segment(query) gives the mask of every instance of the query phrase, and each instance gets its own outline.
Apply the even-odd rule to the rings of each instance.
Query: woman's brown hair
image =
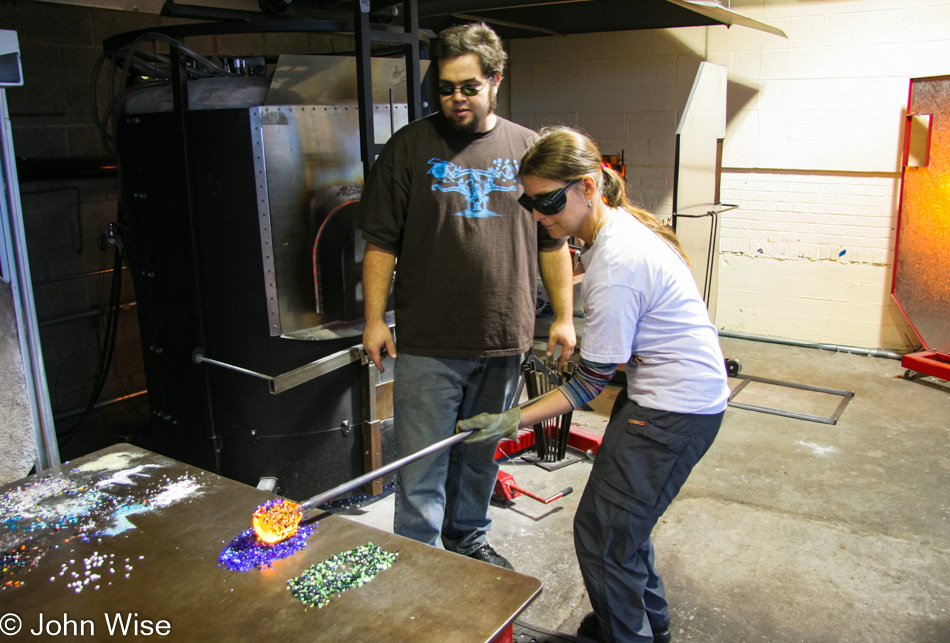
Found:
[[[625,181],[616,171],[602,164],[602,155],[592,139],[581,132],[565,126],[555,126],[540,130],[540,137],[522,158],[519,174],[552,180],[567,182],[587,176],[593,177],[606,205],[626,211],[664,240],[689,264],[689,260],[673,230],[655,215],[635,205],[627,198]]]

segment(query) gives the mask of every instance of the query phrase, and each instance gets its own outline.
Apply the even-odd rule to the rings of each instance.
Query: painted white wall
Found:
[[[898,350],[913,349],[918,340],[890,297],[899,199],[903,124],[910,78],[950,74],[950,0],[732,0],[731,9],[785,30],[788,40],[742,27],[702,27],[510,40],[510,117],[533,128],[558,122],[579,126],[597,139],[604,154],[625,152],[631,197],[660,215],[671,213],[675,127],[701,59],[727,66],[729,79],[728,120],[723,162],[722,200],[740,207],[723,215],[717,325],[723,329],[816,342]]]

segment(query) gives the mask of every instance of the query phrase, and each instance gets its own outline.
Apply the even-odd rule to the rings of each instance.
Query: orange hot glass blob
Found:
[[[293,536],[297,531],[303,515],[299,504],[288,500],[279,499],[262,504],[256,509],[252,518],[252,526],[258,538],[266,544],[275,544]]]

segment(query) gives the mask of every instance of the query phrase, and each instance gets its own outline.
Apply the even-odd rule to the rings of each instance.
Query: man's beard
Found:
[[[481,122],[478,118],[473,115],[472,118],[464,122],[460,122],[452,118],[447,119],[451,127],[457,132],[467,134],[472,134],[476,132]]]

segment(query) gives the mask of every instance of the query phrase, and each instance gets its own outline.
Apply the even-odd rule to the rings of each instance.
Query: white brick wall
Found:
[[[899,347],[912,345],[915,339],[899,309],[889,303],[891,272],[889,268],[867,264],[841,263],[833,261],[792,261],[762,260],[752,255],[722,255],[719,281],[717,326],[735,331],[821,343],[865,347]]]
[[[740,207],[724,214],[720,248],[723,253],[783,260],[833,260],[839,263],[856,263],[886,266],[893,264],[894,224],[890,215],[896,211],[900,178],[887,174],[816,175],[809,173],[757,172],[725,172],[721,186],[724,201]]]
[[[671,209],[675,128],[701,59],[727,66],[729,79],[722,201],[741,206],[723,215],[717,324],[726,329],[827,343],[906,350],[917,346],[916,337],[890,297],[898,209],[904,112],[911,78],[950,74],[950,0],[732,0],[731,9],[785,30],[788,40],[742,27],[685,28],[511,40],[510,117],[533,128],[557,122],[580,126],[597,139],[604,153],[625,153],[631,198],[663,216]]]

